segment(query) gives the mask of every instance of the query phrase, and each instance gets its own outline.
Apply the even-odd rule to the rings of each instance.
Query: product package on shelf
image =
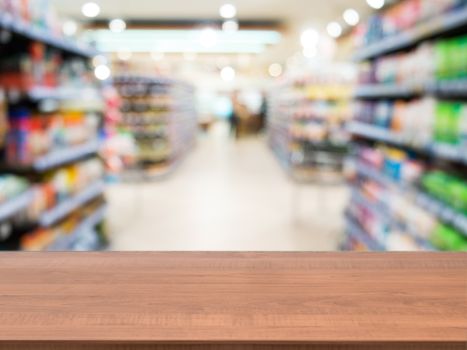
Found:
[[[94,152],[97,151],[97,145],[99,121],[100,117],[93,113],[87,113],[84,111],[66,111],[66,110],[45,114],[38,112],[27,107],[11,107],[9,115],[9,129],[7,138],[6,153],[6,162],[11,167],[33,167],[48,156],[53,157],[54,154],[62,153],[68,150],[72,153],[74,150],[78,150],[84,146],[94,144]]]
[[[193,87],[177,80],[162,78],[151,78],[125,75],[115,79],[115,83],[123,100],[121,129],[133,138],[135,143],[134,166],[143,170],[143,175],[154,176],[166,173],[172,169],[194,145],[196,139],[197,125]]]
[[[3,17],[8,17],[15,21],[20,21],[35,28],[40,28],[54,36],[62,36],[61,25],[59,18],[56,15],[54,9],[51,5],[51,1],[47,0],[0,0],[0,12]]]
[[[349,220],[359,225],[373,239],[388,250],[467,250],[467,213],[466,209],[467,197],[467,181],[438,170],[426,160],[422,159],[411,153],[394,147],[380,146],[376,148],[362,145],[354,150],[354,175],[351,182],[352,188],[352,199],[348,209]],[[448,232],[449,237],[444,237],[443,233]]]
[[[43,227],[25,235],[21,239],[20,246],[22,250],[31,251],[62,251],[66,250],[79,251],[83,251],[98,250],[106,241],[106,237],[97,225],[103,220],[105,205],[101,199],[96,199],[77,211],[74,212],[63,221],[51,227]]]
[[[7,106],[7,102],[6,95],[4,89],[0,87],[0,147],[4,147],[6,139],[6,135],[8,131],[8,125]]]
[[[432,35],[465,24],[461,15],[458,19],[459,13],[466,8],[467,2],[464,0],[403,0],[393,5],[386,10],[372,16],[365,22],[360,24],[355,36],[356,45],[360,51],[373,45],[381,45],[381,51],[386,50],[393,50],[394,48],[405,47]],[[373,50],[376,54],[380,50]]]
[[[105,100],[104,129],[105,141],[101,152],[102,152],[106,168],[106,176],[109,181],[113,180],[117,180],[127,164],[131,163],[134,153],[134,145],[131,139],[119,132],[119,126],[122,122],[122,115],[121,110],[122,100],[116,88],[112,85],[109,85],[104,88],[103,95]]]
[[[339,178],[347,149],[348,135],[344,126],[351,116],[351,106],[350,101],[354,76],[354,68],[350,65],[336,63],[316,70],[301,77],[286,78],[270,91],[269,97],[268,120],[268,134],[269,144],[281,162],[293,178],[302,181],[314,180],[322,178]]]
[[[35,202],[34,208],[38,217],[43,213],[58,206],[62,203],[65,203],[89,189],[95,184],[100,182],[104,175],[104,171],[101,160],[95,159],[90,159],[73,164],[53,171],[45,175],[44,181],[36,185]],[[101,194],[97,190],[96,194]]]
[[[3,250],[16,249],[17,245],[17,238],[14,234],[16,230],[20,227],[22,222],[29,217],[29,213],[30,205],[33,199],[33,192],[31,189],[31,183],[26,178],[13,175],[4,174],[0,176],[0,251]]]
[[[30,227],[35,228],[21,237],[20,248],[28,250],[95,250],[100,248],[104,236],[95,232],[95,227],[103,220],[105,206],[103,200],[103,193],[104,189],[103,182],[104,168],[102,162],[95,158],[60,168],[45,175],[41,181],[35,184],[33,191],[27,219]],[[93,242],[86,245],[82,242]],[[79,242],[83,243],[78,249]],[[90,233],[94,234],[93,240]]]
[[[355,57],[360,60],[359,84],[355,92],[354,117],[347,130],[355,137],[351,161],[350,182],[352,194],[347,213],[347,237],[343,247],[352,250],[432,250],[467,251],[467,172],[467,45],[467,2],[454,0],[434,2],[423,0],[405,0],[371,19],[364,32],[364,44]],[[378,39],[386,44],[378,44]]]
[[[38,234],[55,231],[56,227],[73,227],[86,228],[87,232],[96,232],[92,230],[103,220],[105,212],[105,206],[103,202],[104,185],[103,180],[104,169],[100,159],[94,158],[69,165],[47,173],[41,176],[32,183],[15,176],[3,175],[0,180],[3,189],[0,201],[0,222],[11,231],[16,232],[9,232],[9,236],[15,234],[7,243],[15,243],[9,249],[21,249],[23,240],[29,241]],[[83,238],[81,234],[84,230],[75,229],[73,239],[80,243]],[[94,241],[102,244],[104,236],[97,233]],[[75,250],[73,245],[61,246],[61,250]],[[88,246],[88,250],[100,249],[100,245]],[[98,201],[101,205],[97,209],[91,204]],[[71,221],[77,224],[73,226],[66,225]],[[0,250],[4,246],[0,238]],[[78,224],[77,218],[83,218]],[[90,214],[89,218],[82,214]]]
[[[95,87],[93,74],[85,58],[79,57],[64,56],[61,50],[48,47],[45,43],[31,41],[27,46],[26,50],[5,55],[0,58],[0,86],[15,94],[20,98],[24,96],[31,99],[39,99],[42,97],[46,97],[58,99],[64,99],[68,97],[72,99],[76,99],[78,93],[84,98],[90,98],[83,93],[90,91],[97,95]]]
[[[53,5],[53,1],[49,0],[0,0],[0,29],[2,29],[2,45],[8,48],[12,52],[17,52],[20,47],[25,51],[23,45],[28,42],[38,42],[47,45],[47,47],[57,49],[64,53],[78,57],[91,58],[97,54],[95,50],[83,42],[76,41],[76,35],[79,31],[79,26],[74,34],[65,33],[64,26],[66,19],[62,19],[57,16]]]
[[[103,203],[104,177],[103,166],[97,157],[100,146],[100,132],[104,103],[90,60],[95,54],[94,50],[80,45],[62,34],[62,22],[55,14],[49,0],[0,0],[0,30],[2,34],[2,54],[0,58],[0,138],[1,142],[0,177],[0,249],[40,249],[69,250],[100,249],[102,241],[101,235],[94,230],[103,220],[105,212]],[[57,232],[71,233],[66,243],[61,239],[56,242],[52,239],[40,248],[35,239],[36,236],[62,238]],[[97,201],[101,206],[95,207]]]

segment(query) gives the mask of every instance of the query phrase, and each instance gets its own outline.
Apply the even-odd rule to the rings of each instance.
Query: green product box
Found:
[[[451,121],[450,114],[450,104],[446,102],[438,102],[436,108],[435,114],[434,133],[434,142],[445,143],[449,142],[450,136]]]
[[[448,129],[447,132],[447,143],[458,145],[460,142],[459,133],[460,135],[460,119],[462,108],[462,103],[449,103],[447,107],[446,106],[448,115],[447,124]]]
[[[442,40],[437,42],[436,41],[435,47],[436,77],[438,80],[442,80],[446,78],[447,74],[446,70],[447,70],[448,65],[447,64],[447,56],[448,58],[447,51],[447,46],[446,41]]]
[[[442,198],[446,192],[445,187],[447,183],[448,179],[444,173],[440,172],[432,172],[425,175],[422,179],[422,186],[427,192],[432,194],[437,197]]]
[[[467,213],[467,184],[463,180],[455,179],[451,181],[449,188],[450,195],[452,196],[452,206],[456,209],[464,213]]]
[[[441,250],[448,251],[467,251],[467,240],[456,230],[444,225],[439,225],[435,230],[431,236],[430,241],[433,245]]]

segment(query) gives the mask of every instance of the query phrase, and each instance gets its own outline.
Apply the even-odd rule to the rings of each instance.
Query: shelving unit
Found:
[[[457,9],[445,14],[437,16],[423,23],[421,23],[414,28],[405,32],[394,35],[379,42],[360,49],[358,51],[354,56],[354,60],[361,61],[372,59],[398,51],[404,50],[417,45],[422,41],[448,32],[465,28],[467,25],[467,8]]]
[[[43,156],[39,157],[30,164],[7,164],[6,167],[7,171],[22,173],[33,172],[42,173],[74,162],[81,159],[97,154],[100,148],[100,141],[94,140],[83,144],[70,147],[59,150],[55,150]]]
[[[347,134],[344,126],[350,115],[350,100],[352,78],[348,78],[350,66],[338,64],[308,73],[305,77],[299,78],[292,77],[285,80],[272,90],[269,97],[268,120],[268,135],[269,145],[277,157],[280,163],[293,180],[301,182],[335,180],[339,181],[343,162],[346,152]],[[346,70],[347,74],[339,74]]]
[[[354,58],[361,63],[360,84],[353,93],[357,103],[355,119],[347,125],[347,129],[354,138],[355,145],[351,162],[354,171],[351,180],[352,194],[347,213],[347,239],[342,248],[348,250],[357,249],[378,250],[439,250],[467,250],[467,214],[450,203],[429,193],[424,183],[429,175],[437,171],[455,178],[459,186],[466,186],[465,170],[467,166],[467,144],[462,141],[461,126],[465,117],[462,113],[467,95],[467,80],[462,72],[466,68],[456,61],[455,55],[462,55],[459,48],[445,53],[445,47],[463,39],[451,39],[467,34],[467,5],[459,3],[458,7],[417,24],[411,29],[389,37],[359,50]],[[431,66],[421,66],[421,56],[427,62],[431,62]],[[450,63],[443,61],[443,55],[449,57]],[[426,39],[434,39],[429,44],[425,44]],[[450,185],[446,182],[446,192]]]
[[[79,225],[70,235],[61,237],[57,239],[54,243],[47,248],[48,251],[65,251],[76,250],[76,248],[82,238],[84,234],[91,231],[100,223],[105,219],[107,208],[106,204],[101,206],[91,214],[84,219]],[[99,249],[100,247],[96,245],[95,249]]]
[[[49,248],[55,250],[85,249],[85,241],[99,241],[100,237],[94,229],[104,218],[106,206],[102,205],[92,213],[88,212],[90,204],[103,200],[104,182],[100,179],[86,185],[78,176],[77,168],[87,159],[97,159],[100,148],[98,132],[100,115],[104,107],[99,85],[87,77],[92,74],[89,59],[97,54],[96,50],[76,43],[53,32],[48,18],[26,22],[23,12],[16,17],[5,11],[0,15],[0,29],[11,35],[0,46],[1,53],[0,67],[7,67],[0,74],[7,74],[0,84],[7,98],[9,128],[6,143],[5,156],[0,167],[3,174],[19,174],[31,180],[30,189],[18,197],[4,203],[0,208],[0,223],[9,227],[14,248],[21,249],[21,240],[33,237],[36,231],[52,229],[67,222],[68,227],[76,226],[72,235],[49,244]],[[13,56],[29,61],[36,69],[36,73],[45,71],[39,67],[48,65],[53,59],[58,68],[48,75],[30,77],[31,72],[12,63]],[[81,220],[70,223],[70,218],[82,215]],[[46,102],[53,102],[53,108],[42,108]],[[73,186],[82,189],[71,195]],[[66,180],[68,188],[64,188],[64,176],[71,175]],[[33,48],[35,53],[34,58],[30,53]],[[57,173],[63,178],[59,182]],[[49,7],[42,12],[49,13]],[[49,203],[47,210],[44,203]]]
[[[41,215],[39,219],[39,223],[41,227],[49,227],[64,219],[65,218],[74,211],[84,205],[88,202],[97,197],[102,195],[104,191],[104,184],[102,181],[98,181],[72,197],[60,203],[55,207],[45,212]]]
[[[388,129],[359,122],[350,122],[347,127],[348,131],[355,136],[369,139],[374,141],[388,143],[397,146],[409,148],[413,149],[419,152],[442,159],[455,162],[462,163],[467,165],[467,154],[462,148],[447,144],[434,144],[423,146],[413,144],[410,139],[405,140],[403,135],[388,130]]]
[[[452,81],[428,82],[424,84],[409,84],[405,85],[391,84],[371,84],[359,86],[355,91],[354,98],[377,99],[385,98],[390,99],[407,99],[425,95],[432,95],[436,97],[458,98],[467,97],[467,79],[459,79]]]
[[[414,97],[418,96],[423,93],[423,88],[420,88],[408,86],[403,86],[395,84],[375,84],[371,85],[367,85],[359,86],[356,90],[354,94],[354,98],[396,98],[405,99]]]
[[[194,97],[194,88],[186,83],[172,79],[157,77],[152,78],[128,75],[115,77],[114,82],[123,100],[121,129],[133,136],[136,148],[134,167],[142,173],[139,174],[148,179],[155,179],[162,178],[171,173],[180,161],[195,144],[196,138],[197,124]]]
[[[22,211],[26,209],[32,200],[33,192],[30,190],[28,190],[23,193],[19,195],[12,199],[8,200],[0,205],[0,222],[1,222]]]
[[[467,215],[456,211],[456,210],[418,189],[412,187],[399,184],[389,178],[377,170],[370,167],[362,162],[357,162],[356,171],[360,175],[378,182],[407,197],[411,197],[414,202],[440,220],[454,227],[467,237]]]
[[[10,31],[16,35],[18,35],[30,41],[34,41],[41,42],[49,46],[60,50],[71,55],[81,56],[85,58],[92,58],[99,52],[83,45],[79,45],[71,41],[55,35],[46,29],[31,25],[23,20],[14,17],[6,13],[0,13],[0,28]]]
[[[413,249],[411,246],[410,250],[414,249],[424,251],[436,251],[436,250],[429,241],[414,229],[408,226],[397,218],[385,204],[368,200],[364,195],[357,190],[354,190],[351,196],[351,202],[354,205],[358,205],[370,212],[388,229],[388,231],[380,233],[380,237],[375,237],[375,235],[371,235],[363,228],[358,224],[354,222],[354,226],[360,226],[360,237],[364,233],[377,243],[380,248],[377,250],[382,250],[381,247],[390,248],[390,243],[387,242],[388,237],[388,233],[395,232],[399,237],[412,239]],[[350,214],[347,221],[348,223],[354,221]],[[349,229],[352,231],[353,227]]]
[[[364,250],[376,251],[376,252],[385,250],[384,245],[371,237],[368,234],[364,229],[349,216],[348,216],[346,220],[346,233],[350,239],[355,241],[355,244],[361,245],[361,249],[358,248],[357,250],[365,249]],[[354,246],[348,248],[344,245],[343,249],[355,249]]]

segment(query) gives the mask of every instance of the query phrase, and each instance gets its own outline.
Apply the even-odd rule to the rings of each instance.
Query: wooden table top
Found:
[[[281,342],[288,343],[339,342],[467,342],[467,254],[413,253],[191,253],[0,253],[0,341],[50,341],[175,342]]]

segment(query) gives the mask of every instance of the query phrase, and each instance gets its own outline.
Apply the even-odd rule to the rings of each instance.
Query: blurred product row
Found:
[[[356,142],[352,156],[353,174],[351,180],[352,198],[347,213],[349,238],[345,245],[349,249],[370,248],[380,250],[467,250],[467,180],[466,176],[467,156],[467,45],[467,1],[403,1],[381,15],[371,18],[363,33],[363,44],[355,57],[360,60],[358,86],[355,93],[356,103],[353,122],[348,127]],[[396,26],[389,26],[388,21]]]
[[[125,167],[134,165],[141,158],[149,157],[152,162],[170,167],[193,145],[195,132],[193,89],[186,84],[172,79],[158,80],[127,76],[114,79],[116,88],[108,82],[98,82],[95,67],[95,51],[62,35],[62,24],[47,1],[13,1],[1,0],[0,5],[0,139],[1,146],[0,165],[0,250],[96,250],[105,248],[109,241],[103,225],[106,215],[105,180],[111,179]],[[137,127],[144,117],[157,129],[146,129],[140,134]],[[184,101],[183,107],[174,103]],[[132,137],[125,137],[129,131]]]
[[[342,245],[343,250],[434,250],[467,251],[467,35],[467,3],[463,1],[440,1],[406,0],[379,12],[354,30],[354,38],[358,46],[353,59],[359,61],[354,77],[347,73],[349,69],[341,64],[332,64],[326,70],[321,66],[309,77],[293,77],[278,84],[270,96],[269,131],[269,143],[288,173],[296,179],[297,170],[309,180],[323,182],[330,179],[329,169],[342,169],[351,190],[351,199],[346,211],[346,238]],[[336,159],[336,153],[346,155]]]

